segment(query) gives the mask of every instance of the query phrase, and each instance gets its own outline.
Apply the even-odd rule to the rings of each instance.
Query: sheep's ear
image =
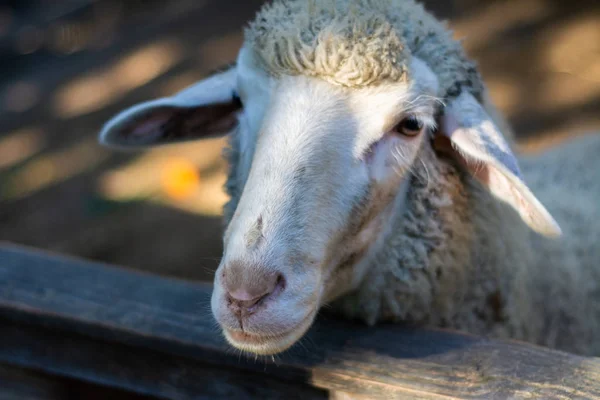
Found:
[[[496,196],[512,206],[532,229],[546,236],[555,237],[561,234],[560,228],[550,214],[536,198],[523,181],[516,159],[500,131],[478,101],[470,93],[464,92],[448,104],[441,121],[439,131],[434,143],[437,148],[444,147],[451,150],[474,176]]]
[[[121,112],[106,123],[99,136],[99,141],[106,146],[119,148],[140,148],[183,141],[214,137],[226,134],[237,125],[237,113],[241,108],[241,104],[235,90],[236,76],[235,68],[231,68],[225,71],[215,74],[187,88],[171,97],[162,98],[138,104]]]

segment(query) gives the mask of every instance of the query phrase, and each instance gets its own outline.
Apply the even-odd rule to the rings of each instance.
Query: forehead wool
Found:
[[[410,0],[276,0],[262,8],[246,30],[246,40],[267,72],[275,76],[286,75],[304,75],[317,77],[334,84],[349,87],[359,87],[410,80],[410,60],[413,55],[425,61],[438,77],[440,81],[441,97],[457,95],[463,87],[480,99],[482,88],[481,79],[473,63],[467,59],[459,42],[453,40],[449,31],[420,5]]]

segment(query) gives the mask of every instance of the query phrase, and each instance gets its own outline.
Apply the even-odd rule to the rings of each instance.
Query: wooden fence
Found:
[[[58,399],[53,382],[85,382],[107,390],[118,389],[143,398],[184,399],[239,399],[386,398],[411,399],[600,398],[600,359],[582,357],[517,342],[492,340],[449,331],[419,329],[397,325],[385,325],[371,328],[325,316],[320,318],[304,340],[285,354],[272,358],[248,358],[231,349],[223,340],[210,313],[211,285],[174,280],[82,260],[53,255],[4,243],[0,248],[0,399]]]

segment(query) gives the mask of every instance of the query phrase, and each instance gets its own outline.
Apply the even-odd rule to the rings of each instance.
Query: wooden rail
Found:
[[[492,340],[443,330],[427,330],[395,325],[384,325],[372,328],[327,317],[319,320],[302,343],[279,357],[263,359],[246,358],[230,348],[221,337],[209,310],[211,285],[168,279],[82,260],[56,256],[7,244],[0,244],[0,363],[17,368],[124,390],[140,395],[171,399],[206,398],[304,399],[333,397],[433,399],[457,398],[480,399],[531,398],[600,398],[600,359],[582,357],[516,342]]]

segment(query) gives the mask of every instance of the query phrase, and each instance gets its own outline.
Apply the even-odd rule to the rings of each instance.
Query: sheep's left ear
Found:
[[[239,99],[236,94],[236,68],[233,67],[225,71],[214,74],[170,97],[166,97],[141,103],[126,109],[108,121],[100,132],[99,141],[106,146],[123,149],[134,149],[191,140],[195,140],[225,135],[237,125],[237,113],[242,107]]]
[[[442,117],[438,134],[434,142],[437,148],[444,147],[451,150],[467,168],[472,175],[493,193],[497,197],[512,206],[532,229],[546,236],[555,237],[561,234],[560,228],[554,219],[524,183],[516,159],[498,128],[479,102],[469,93],[464,91],[459,96],[448,104]],[[444,142],[449,144],[444,146]]]

